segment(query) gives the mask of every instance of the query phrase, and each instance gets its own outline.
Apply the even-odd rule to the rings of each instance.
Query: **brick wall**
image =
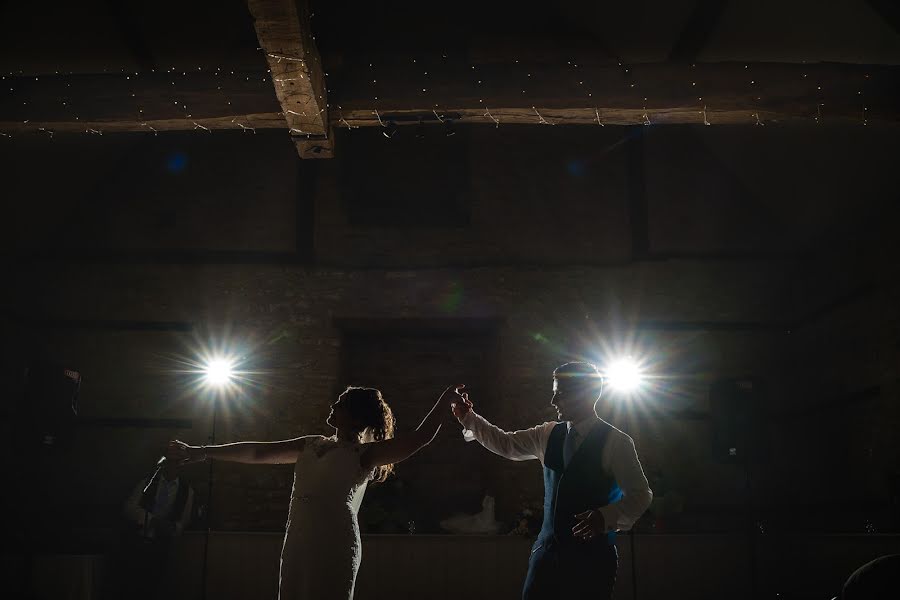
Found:
[[[888,387],[896,353],[896,329],[881,327],[896,294],[861,300],[789,334],[787,325],[853,287],[865,255],[848,254],[855,240],[833,232],[864,229],[881,205],[894,139],[886,132],[766,130],[767,139],[743,130],[656,129],[643,133],[650,248],[661,259],[629,262],[630,248],[628,157],[621,152],[632,134],[613,128],[591,130],[557,127],[467,131],[459,135],[469,175],[467,225],[409,228],[350,225],[343,203],[341,159],[297,165],[289,142],[276,135],[126,137],[29,144],[17,153],[10,188],[16,192],[15,219],[6,222],[7,244],[18,254],[9,306],[21,331],[4,349],[14,366],[39,350],[84,372],[80,415],[95,425],[79,428],[73,442],[45,467],[46,483],[60,498],[79,481],[95,482],[78,498],[95,522],[104,521],[172,436],[200,444],[209,436],[211,405],[190,389],[179,360],[193,357],[198,347],[225,336],[246,350],[259,381],[218,413],[217,440],[284,438],[302,433],[326,433],[327,406],[342,387],[342,321],[496,320],[497,365],[491,398],[473,398],[488,418],[510,429],[549,419],[550,370],[571,357],[599,358],[602,349],[644,351],[667,378],[640,403],[610,419],[635,437],[645,468],[685,498],[684,528],[734,527],[745,499],[746,475],[740,467],[716,463],[709,452],[708,385],[718,377],[761,373],[772,379],[770,408],[801,408],[835,385],[850,392],[867,382]],[[278,529],[283,522],[291,478],[290,468],[215,465],[215,525],[231,529]],[[829,490],[821,450],[834,436],[817,437],[803,422],[773,425],[771,437],[778,461],[756,490],[765,504],[805,503]],[[537,465],[507,463],[456,440],[456,451],[482,462],[503,519],[540,495]],[[879,445],[895,447],[878,409],[867,409],[852,427],[856,437],[877,426]],[[141,428],[96,424],[109,418],[182,419],[190,426]],[[796,254],[822,242],[844,261],[837,282],[827,261]],[[407,161],[383,164],[398,179],[415,166],[415,147],[410,143]],[[135,323],[190,323],[192,331],[140,329]],[[192,467],[187,474],[205,496],[206,467]],[[878,479],[878,470],[867,462],[859,477]],[[341,145],[371,132],[342,133]],[[829,371],[828,383],[814,377],[823,363]],[[872,499],[884,498],[884,488],[871,484]],[[878,401],[888,407],[897,384]],[[416,421],[421,414],[400,414],[402,422]],[[435,391],[451,382],[435,377]],[[314,261],[299,250],[314,248]],[[651,324],[630,334],[635,323]],[[60,176],[42,175],[49,166]]]

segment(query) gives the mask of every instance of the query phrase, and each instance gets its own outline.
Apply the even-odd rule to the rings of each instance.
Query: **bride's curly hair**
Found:
[[[379,390],[365,387],[348,386],[339,397],[344,401],[352,419],[361,425],[360,436],[365,437],[364,441],[381,441],[393,438],[395,426],[395,419],[392,411]],[[384,482],[394,470],[393,463],[376,467],[373,482]]]

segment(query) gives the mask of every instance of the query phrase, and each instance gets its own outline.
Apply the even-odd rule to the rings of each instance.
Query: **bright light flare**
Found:
[[[234,361],[227,358],[213,358],[208,361],[203,370],[205,382],[209,385],[215,387],[223,387],[231,383],[234,376]]]
[[[606,382],[611,388],[617,391],[628,392],[637,390],[642,384],[644,380],[642,371],[638,363],[630,358],[621,358],[610,363],[606,370],[605,376]]]

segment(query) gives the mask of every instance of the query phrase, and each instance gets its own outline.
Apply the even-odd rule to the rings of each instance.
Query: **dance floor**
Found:
[[[900,536],[884,535],[856,536],[767,536],[758,538],[755,578],[747,538],[733,535],[641,535],[634,549],[635,564],[628,535],[619,541],[620,565],[615,598],[623,600],[724,599],[751,600],[755,587],[758,597],[782,600],[830,600],[853,569],[878,556],[896,551],[900,544]],[[530,547],[529,539],[513,536],[364,536],[363,562],[357,583],[356,600],[392,600],[403,599],[456,600],[463,594],[467,600],[519,599]],[[278,560],[281,538],[277,533],[212,533],[210,545],[207,597],[246,600],[276,597]],[[42,598],[94,598],[104,576],[104,559],[100,556],[50,556],[39,558],[35,566]],[[204,534],[192,531],[184,536],[172,559],[163,595],[169,600],[196,600],[200,595]]]

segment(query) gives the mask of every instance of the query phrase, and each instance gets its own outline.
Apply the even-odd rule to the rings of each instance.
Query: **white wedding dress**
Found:
[[[293,486],[280,565],[279,600],[352,600],[362,552],[357,516],[368,484],[374,474],[374,470],[365,471],[360,465],[360,456],[364,445],[318,436],[305,436],[295,468]]]

